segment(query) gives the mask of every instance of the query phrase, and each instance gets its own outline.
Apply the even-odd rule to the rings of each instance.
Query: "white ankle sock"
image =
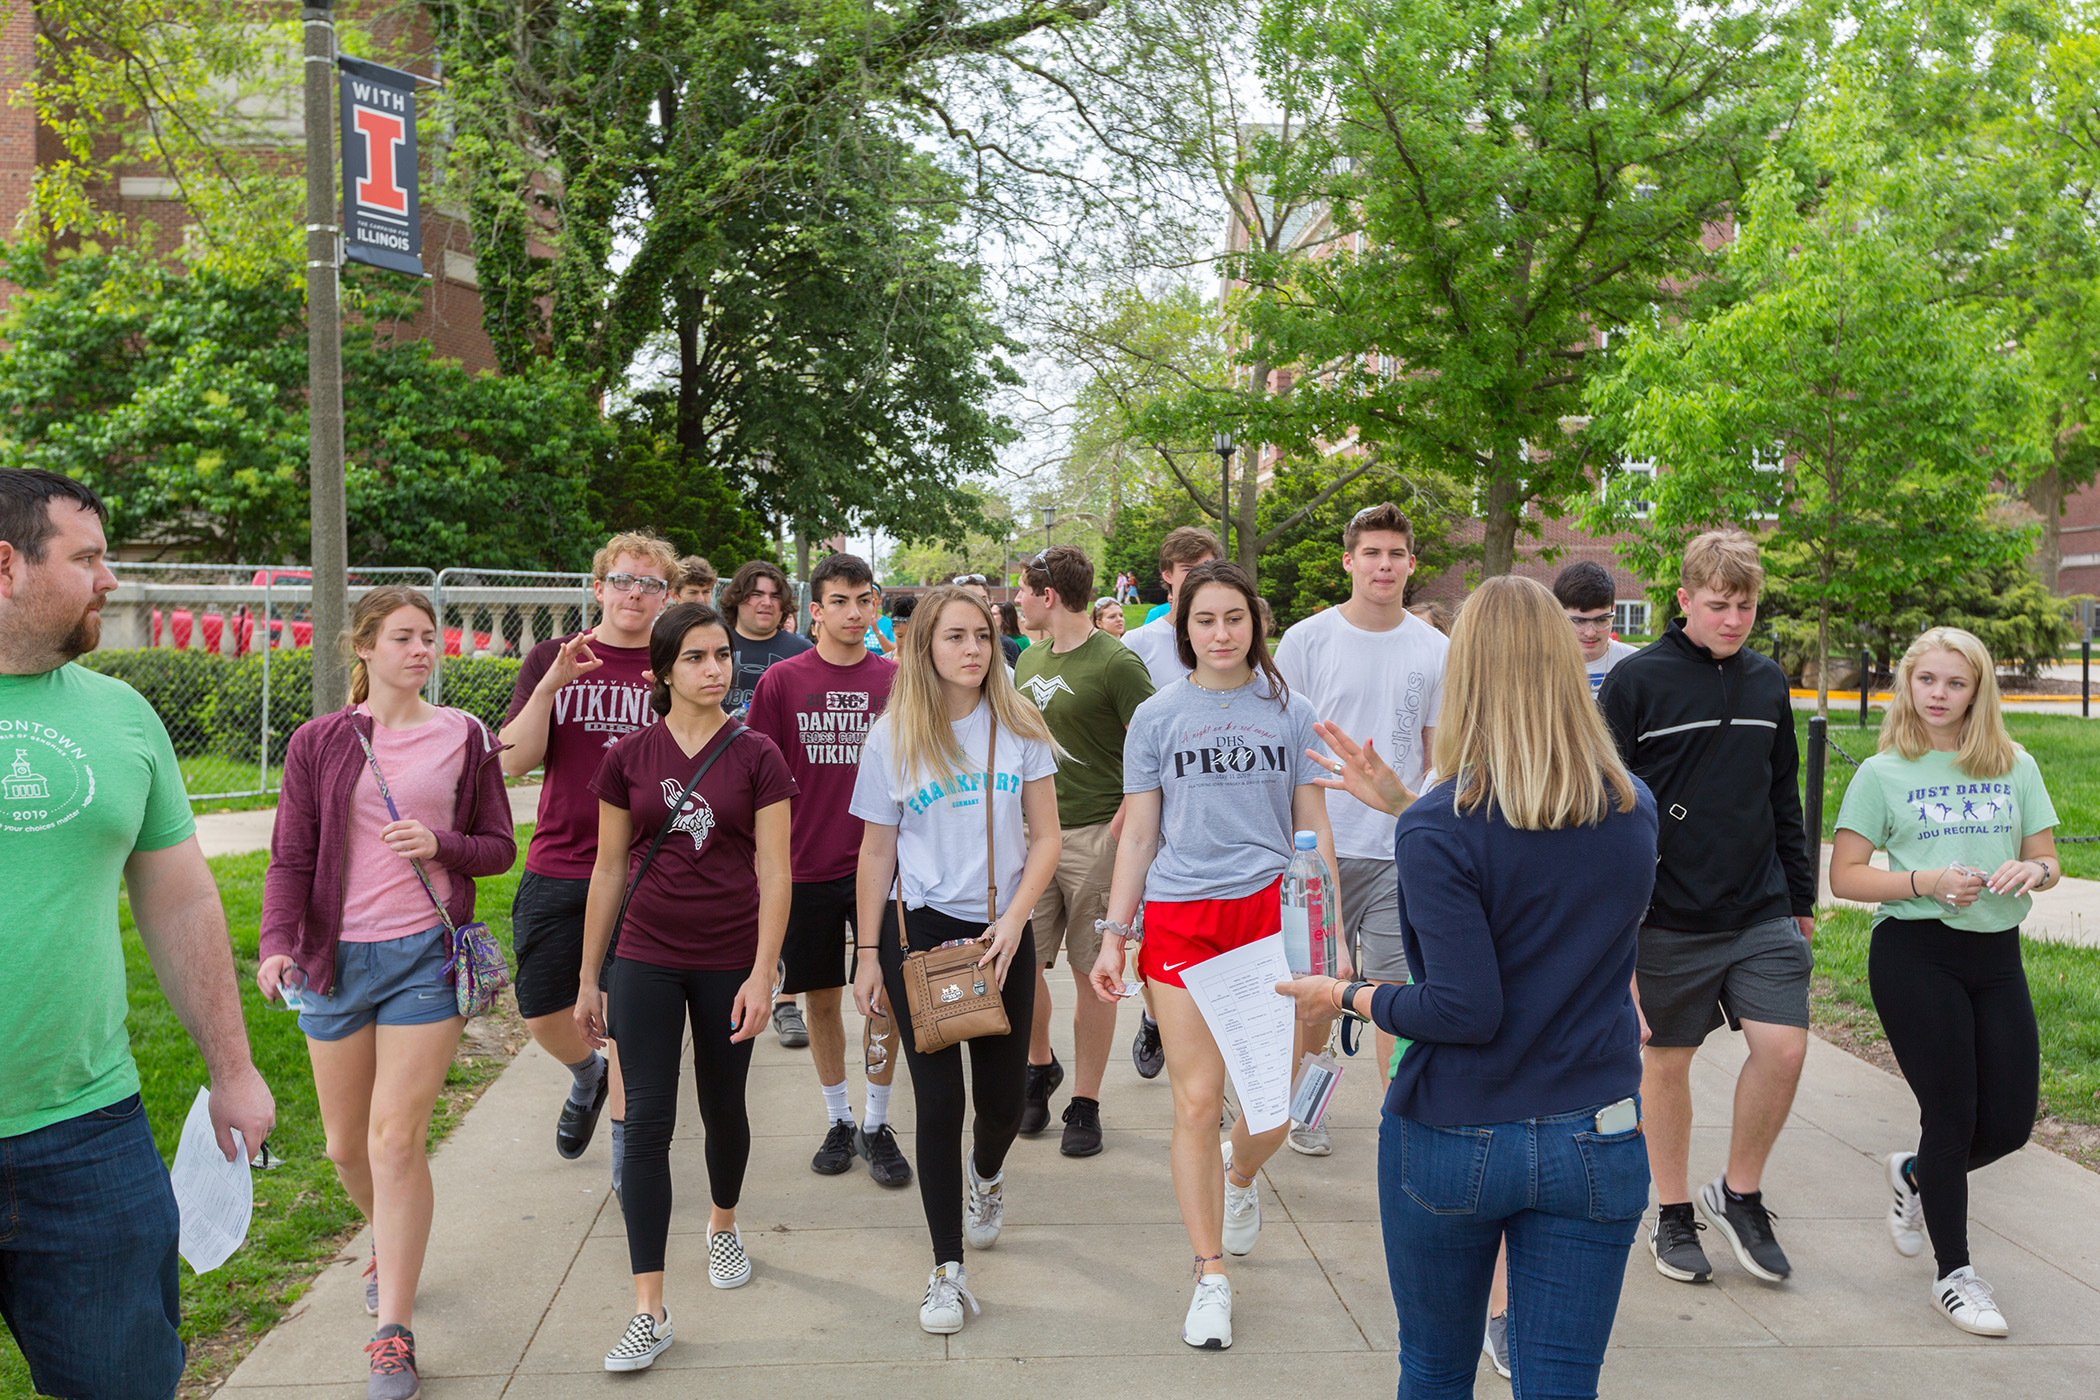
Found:
[[[870,1132],[887,1123],[887,1110],[892,1086],[869,1084],[866,1093],[866,1106],[863,1127]]]
[[[831,1122],[853,1122],[848,1097],[848,1084],[843,1080],[834,1085],[822,1085],[821,1090]]]

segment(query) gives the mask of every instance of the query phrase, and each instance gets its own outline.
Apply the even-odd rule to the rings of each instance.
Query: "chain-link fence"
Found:
[[[276,791],[286,740],[310,716],[312,663],[311,571],[269,566],[116,563],[111,566],[119,585],[103,606],[100,644],[81,664],[125,680],[149,699],[169,731],[189,792],[198,802],[260,796]],[[376,568],[351,571],[348,589],[353,600],[374,587],[400,583],[430,590],[438,577],[428,569]]]
[[[435,597],[446,641],[431,692],[434,701],[469,710],[495,729],[503,722],[523,658],[540,642],[586,630],[600,620],[589,574],[450,568],[437,575]]]

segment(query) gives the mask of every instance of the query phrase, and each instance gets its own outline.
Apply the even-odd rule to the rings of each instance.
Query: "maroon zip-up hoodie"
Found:
[[[343,910],[349,815],[354,787],[368,767],[358,736],[371,737],[373,720],[349,707],[298,727],[288,744],[266,878],[260,929],[260,956],[290,955],[311,989],[325,994],[332,989]],[[476,877],[503,874],[515,862],[516,848],[511,813],[497,756],[504,747],[477,718],[471,728],[455,803],[457,830],[438,830],[436,864],[455,876],[446,909],[455,926],[472,921]]]

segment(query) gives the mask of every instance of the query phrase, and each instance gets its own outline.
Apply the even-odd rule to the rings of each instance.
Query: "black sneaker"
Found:
[[[1060,1150],[1063,1155],[1070,1157],[1086,1157],[1099,1154],[1103,1147],[1098,1100],[1074,1095],[1063,1115],[1064,1127]]]
[[[1650,1232],[1648,1243],[1658,1270],[1664,1277],[1686,1282],[1705,1282],[1711,1277],[1711,1268],[1696,1233],[1705,1227],[1694,1219],[1691,1203],[1660,1206],[1657,1222]]]
[[[833,1120],[825,1139],[811,1161],[812,1171],[826,1175],[838,1175],[846,1172],[855,1159],[856,1125],[850,1121]]]
[[[1140,1025],[1133,1041],[1131,1051],[1134,1064],[1141,1077],[1149,1080],[1158,1077],[1164,1066],[1164,1052],[1157,1021],[1141,1013]]]
[[[1772,1227],[1772,1213],[1763,1206],[1760,1192],[1743,1199],[1730,1195],[1725,1188],[1725,1176],[1705,1186],[1698,1197],[1701,1211],[1728,1242],[1742,1267],[1755,1276],[1769,1282],[1782,1282],[1791,1274],[1791,1265],[1776,1240]]]
[[[1062,1066],[1053,1055],[1052,1062],[1043,1066],[1028,1064],[1024,1081],[1024,1108],[1018,1132],[1022,1137],[1033,1137],[1043,1132],[1049,1120],[1049,1099],[1065,1078]]]
[[[806,1022],[799,1007],[794,1001],[778,1003],[774,1006],[771,1021],[779,1043],[784,1048],[796,1049],[806,1047],[809,1043],[809,1034]]]
[[[601,1113],[609,1097],[610,1069],[608,1064],[601,1074],[598,1087],[589,1108],[580,1107],[565,1099],[557,1126],[556,1143],[558,1153],[564,1158],[573,1160],[581,1156],[590,1144]]]
[[[886,1123],[871,1129],[856,1129],[854,1136],[854,1151],[868,1163],[871,1177],[879,1185],[891,1188],[903,1187],[912,1181],[912,1169],[897,1143],[892,1128]]]

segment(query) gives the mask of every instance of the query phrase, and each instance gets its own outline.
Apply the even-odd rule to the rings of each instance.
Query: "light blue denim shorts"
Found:
[[[458,1015],[443,924],[413,935],[374,942],[338,942],[336,953],[336,974],[331,992],[324,995],[309,988],[302,992],[303,1007],[298,1019],[303,1034],[325,1042],[342,1039],[373,1023],[398,1027],[436,1023]]]

